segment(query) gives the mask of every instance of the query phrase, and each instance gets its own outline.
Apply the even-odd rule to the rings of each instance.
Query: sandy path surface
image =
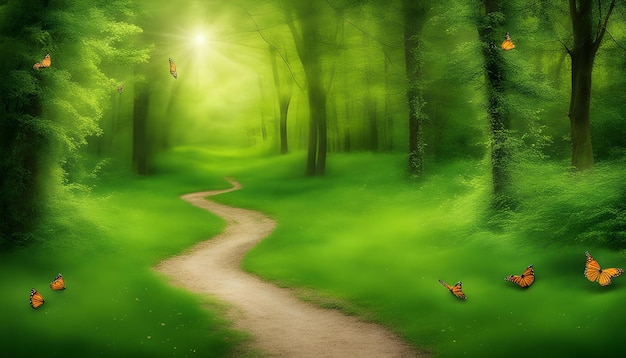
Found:
[[[276,225],[274,221],[258,212],[226,206],[204,199],[208,196],[221,194],[241,188],[241,184],[229,179],[233,186],[231,189],[193,193],[182,196],[183,199],[224,219],[227,225],[223,233],[209,240],[199,243],[186,253],[161,262],[156,269],[170,277],[173,283],[195,292],[210,294],[228,303],[230,307],[229,314],[234,321],[237,329],[248,332],[254,337],[254,348],[259,349],[271,357],[317,358],[326,357],[350,358],[355,357],[416,357],[428,355],[418,353],[384,328],[332,310],[323,309],[301,301],[294,297],[289,290],[280,288],[240,270],[240,262],[246,252],[262,239],[269,235]]]

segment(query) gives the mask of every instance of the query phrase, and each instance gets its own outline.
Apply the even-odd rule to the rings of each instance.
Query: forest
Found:
[[[7,283],[0,301],[7,311],[0,335],[9,355],[138,357],[145,356],[262,357],[249,334],[233,326],[223,301],[177,288],[153,269],[160,262],[222,232],[225,222],[180,200],[180,194],[230,187],[226,176],[242,183],[242,189],[210,200],[264,213],[277,221],[277,228],[243,257],[242,270],[289,289],[302,300],[385,326],[410,345],[434,357],[609,356],[626,353],[619,341],[626,314],[621,308],[626,292],[621,268],[626,265],[626,3],[615,0],[446,0],[181,0],[0,0],[0,270]],[[531,264],[534,268],[532,287],[521,288],[503,279],[520,274]],[[465,301],[451,295],[436,281],[462,282]],[[46,299],[46,305],[34,310],[25,301],[34,285]],[[67,290],[52,292],[46,287],[59,271],[67,281]],[[601,280],[592,280],[587,252],[598,260]]]

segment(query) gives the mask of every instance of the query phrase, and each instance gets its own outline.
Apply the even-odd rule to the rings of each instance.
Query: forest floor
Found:
[[[321,308],[297,299],[289,289],[278,287],[241,270],[240,262],[247,251],[272,232],[276,225],[274,221],[259,212],[228,206],[209,201],[206,197],[241,189],[240,183],[229,179],[233,186],[229,189],[194,193],[183,195],[183,199],[224,219],[227,225],[224,231],[216,237],[199,243],[186,252],[157,264],[156,270],[163,273],[171,279],[172,283],[194,292],[211,295],[229,304],[229,317],[233,320],[235,328],[253,335],[253,351],[260,351],[264,356],[305,358],[312,357],[427,357],[426,353],[416,351],[391,332],[378,325],[362,321],[353,316],[347,316],[336,310]]]

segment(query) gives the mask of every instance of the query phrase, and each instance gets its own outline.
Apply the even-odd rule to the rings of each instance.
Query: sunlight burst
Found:
[[[193,37],[193,41],[196,46],[201,46],[205,44],[206,38],[204,34],[202,33],[198,33]]]

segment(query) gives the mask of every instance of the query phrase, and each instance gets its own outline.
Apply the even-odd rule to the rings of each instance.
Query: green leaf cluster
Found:
[[[145,62],[147,53],[144,48],[128,48],[136,44],[132,39],[143,31],[135,23],[139,8],[131,1],[11,1],[0,4],[0,51],[4,54],[0,60],[0,77],[9,79],[0,83],[0,194],[3,214],[0,220],[0,246],[23,244],[31,226],[71,180],[78,179],[71,172],[80,166],[81,149],[87,144],[88,138],[102,133],[98,123],[107,109],[108,99],[116,87],[115,69],[130,63]],[[40,61],[47,52],[51,55],[51,67],[34,69],[33,64]]]

